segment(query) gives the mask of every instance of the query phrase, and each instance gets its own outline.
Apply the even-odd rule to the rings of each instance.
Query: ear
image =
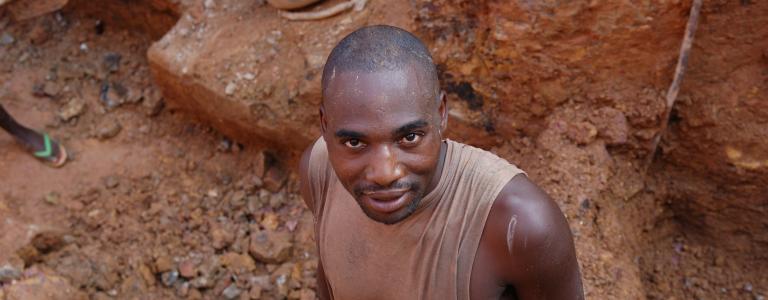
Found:
[[[440,90],[439,98],[440,104],[439,108],[439,112],[441,119],[440,126],[440,130],[443,134],[445,132],[447,128],[448,118],[448,113],[447,100],[446,93],[442,90]]]
[[[326,130],[327,126],[327,122],[325,116],[324,110],[324,106],[321,104],[319,109],[319,113],[321,130],[321,135],[325,135]]]

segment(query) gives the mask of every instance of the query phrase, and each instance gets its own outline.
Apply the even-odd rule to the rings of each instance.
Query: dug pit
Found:
[[[186,0],[98,1],[71,0],[62,10],[19,22],[6,9],[0,10],[0,102],[21,122],[49,132],[72,150],[74,160],[61,170],[51,170],[29,158],[7,135],[0,134],[0,266],[0,299],[17,299],[34,290],[66,291],[73,298],[145,298],[314,299],[316,260],[311,217],[297,194],[296,155],[318,135],[316,108],[319,101],[319,75],[328,52],[339,39],[361,25],[387,23],[409,29],[427,42],[439,66],[442,86],[449,94],[451,138],[487,148],[519,165],[558,202],[572,226],[588,299],[696,298],[761,299],[768,295],[766,215],[768,208],[768,103],[768,1],[706,1],[686,76],[661,146],[650,165],[645,164],[654,136],[660,134],[666,90],[671,80],[691,1],[637,4],[595,2],[562,4],[498,1],[370,1],[365,9],[319,21],[293,22],[280,18],[276,10],[259,0]],[[332,0],[310,8],[319,9],[341,2]]]

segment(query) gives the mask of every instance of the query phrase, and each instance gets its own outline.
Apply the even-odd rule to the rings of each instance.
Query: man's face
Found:
[[[427,191],[436,184],[435,174],[440,160],[441,133],[445,131],[446,120],[444,99],[438,102],[433,83],[410,66],[398,70],[387,70],[371,73],[353,71],[333,74],[326,87],[321,115],[323,136],[327,144],[330,162],[342,184],[354,197],[367,216],[376,221],[388,224],[397,223],[412,214]]]

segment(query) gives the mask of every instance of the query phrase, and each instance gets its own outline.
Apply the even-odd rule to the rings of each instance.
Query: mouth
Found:
[[[391,190],[381,190],[363,193],[363,201],[371,208],[380,213],[390,213],[398,210],[405,206],[408,199],[409,189],[393,189]]]

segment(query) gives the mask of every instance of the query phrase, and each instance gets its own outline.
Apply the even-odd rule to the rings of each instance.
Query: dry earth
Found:
[[[8,10],[0,10],[0,102],[22,123],[51,133],[68,147],[74,159],[62,169],[49,169],[23,152],[8,135],[0,135],[0,299],[221,299],[313,299],[316,264],[311,217],[297,194],[295,168],[297,153],[317,135],[316,106],[319,102],[319,75],[326,55],[340,38],[361,25],[385,23],[407,28],[427,41],[439,66],[443,88],[449,93],[451,138],[484,147],[518,164],[560,204],[574,233],[588,299],[763,299],[768,293],[768,232],[768,56],[768,1],[705,1],[687,75],[660,148],[650,167],[644,164],[653,137],[660,133],[665,89],[669,86],[691,1],[626,2],[484,1],[370,1],[365,9],[314,22],[288,22],[262,1],[232,0],[181,0],[101,1],[71,0],[62,10],[27,20],[16,20]],[[309,8],[315,10],[340,2],[333,0]]]

